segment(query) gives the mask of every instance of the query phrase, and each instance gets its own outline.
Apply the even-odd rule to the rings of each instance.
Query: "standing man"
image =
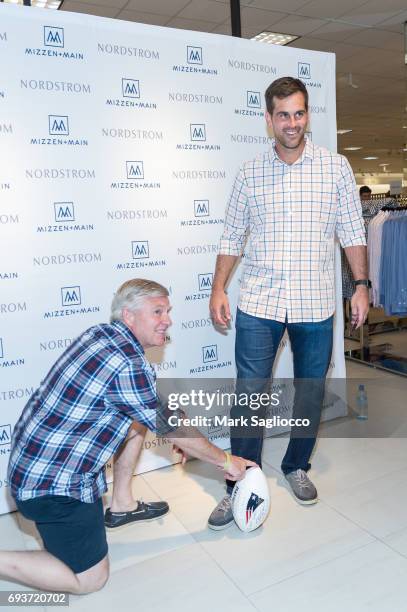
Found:
[[[324,390],[324,381],[330,362],[333,338],[333,317],[335,305],[334,238],[336,232],[350,264],[356,285],[352,301],[354,324],[358,327],[364,322],[368,311],[368,289],[365,234],[359,199],[353,174],[346,158],[313,144],[305,135],[308,118],[308,93],[302,81],[289,77],[283,77],[273,82],[265,92],[267,125],[275,134],[269,151],[242,165],[236,177],[226,212],[225,227],[221,238],[210,304],[210,310],[214,323],[226,327],[232,318],[225,289],[230,275],[247,241],[236,321],[236,340],[235,351],[238,391],[254,390],[257,380],[261,386],[270,378],[278,346],[287,328],[293,354],[296,393],[293,414],[312,415],[315,435],[319,422]],[[307,474],[316,437],[294,437],[293,432],[281,466],[294,498],[301,504],[317,503],[317,491]],[[256,436],[231,434],[232,452],[261,464],[263,433],[261,429]],[[233,483],[228,481],[227,494],[210,515],[208,526],[214,530],[224,529],[233,522],[230,499]],[[309,387],[303,379],[314,380]]]
[[[361,202],[371,200],[372,191],[368,186],[364,185],[360,187],[359,192]]]
[[[104,467],[112,454],[118,451],[114,474],[115,479],[112,506],[104,520],[112,528],[131,522],[156,518],[168,512],[167,502],[137,503],[132,499],[130,483],[142,445],[145,428],[168,435],[180,450],[218,466],[233,480],[242,478],[252,462],[226,454],[189,427],[187,438],[183,426],[177,429],[169,427],[167,410],[162,406],[156,392],[155,373],[143,354],[146,348],[164,345],[167,329],[171,323],[167,289],[155,281],[135,279],[122,284],[112,302],[111,324],[97,325],[87,330],[76,339],[57,361],[27,404],[14,430],[8,476],[12,494],[22,515],[35,522],[46,550],[36,551],[0,552],[0,575],[39,589],[84,594],[100,589],[106,582],[109,572],[106,537],[101,496],[106,490]]]

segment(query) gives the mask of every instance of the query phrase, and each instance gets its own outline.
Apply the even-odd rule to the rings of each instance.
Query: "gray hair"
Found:
[[[111,322],[116,320],[123,321],[122,312],[124,308],[128,309],[132,311],[137,310],[141,307],[145,299],[151,297],[169,297],[169,292],[163,285],[151,280],[137,278],[127,281],[121,285],[114,296],[111,307]]]

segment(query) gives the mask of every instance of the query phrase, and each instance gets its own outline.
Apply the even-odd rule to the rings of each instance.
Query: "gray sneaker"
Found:
[[[285,477],[290,487],[290,489],[294,497],[300,504],[307,505],[318,503],[318,494],[315,486],[308,477],[306,472],[302,469],[298,469],[285,475]]]
[[[208,527],[213,530],[222,530],[227,528],[234,522],[231,503],[231,497],[228,493],[218,504],[212,512],[208,520]]]

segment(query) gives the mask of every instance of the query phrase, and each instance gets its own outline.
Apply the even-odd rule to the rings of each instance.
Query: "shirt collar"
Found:
[[[123,322],[118,320],[114,320],[111,324],[114,328],[119,330],[121,334],[127,338],[138,350],[140,352],[144,355],[144,349],[136,337],[131,331],[127,325]]]
[[[311,141],[305,135],[305,146],[300,158],[291,165],[295,165],[303,162],[305,158],[314,159],[314,147]],[[276,161],[284,164],[285,162],[281,160],[276,151],[275,146],[275,142],[276,142],[275,138],[272,138],[271,145],[269,151],[269,158],[272,163]]]

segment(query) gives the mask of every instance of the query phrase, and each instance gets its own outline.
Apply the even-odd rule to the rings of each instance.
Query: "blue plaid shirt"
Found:
[[[91,504],[106,491],[105,464],[125,439],[131,423],[135,420],[155,432],[162,407],[156,392],[155,372],[145,358],[143,348],[124,323],[116,321],[111,324],[102,324],[89,329],[73,342],[54,365],[43,382],[27,403],[14,430],[8,476],[13,496],[21,501],[48,494],[69,496]]]

